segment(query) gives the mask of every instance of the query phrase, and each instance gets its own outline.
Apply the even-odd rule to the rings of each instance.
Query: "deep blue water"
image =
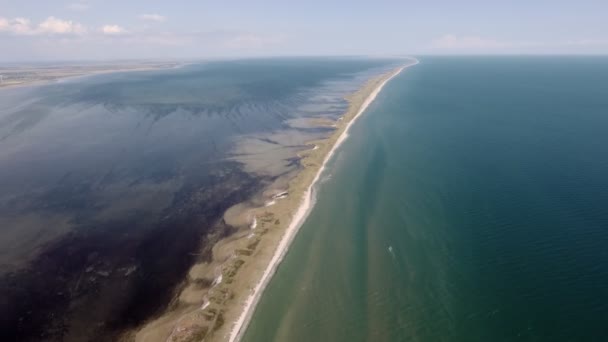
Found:
[[[265,292],[244,341],[604,341],[608,340],[608,57],[423,57],[420,64],[408,69],[388,84],[365,115],[354,125],[350,136],[329,166],[325,181],[319,186],[317,204]]]

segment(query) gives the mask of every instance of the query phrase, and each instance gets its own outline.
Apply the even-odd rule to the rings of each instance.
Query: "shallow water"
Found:
[[[3,336],[10,340],[37,338],[72,340],[104,339],[112,340],[121,329],[135,326],[164,307],[171,298],[173,287],[181,281],[203,246],[208,246],[207,233],[216,230],[225,235],[234,230],[220,221],[225,209],[249,199],[277,177],[298,168],[296,153],[307,141],[329,134],[329,129],[291,126],[290,120],[310,118],[337,118],[348,106],[343,97],[361,86],[367,79],[394,66],[397,61],[350,58],[292,58],[210,62],[169,70],[119,73],[75,78],[44,86],[0,90],[0,299],[0,319]]]
[[[329,164],[317,194],[317,203],[261,299],[243,341],[603,341],[608,335],[608,205],[608,134],[608,58],[585,57],[427,57],[392,80],[351,130],[350,136]]]

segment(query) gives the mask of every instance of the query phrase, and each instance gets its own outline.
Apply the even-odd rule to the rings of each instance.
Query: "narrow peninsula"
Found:
[[[349,128],[374,100],[386,83],[406,68],[419,62],[413,58],[408,63],[372,78],[359,89],[346,98],[349,104],[347,111],[336,122],[315,122],[315,126],[329,126],[335,128],[328,138],[309,142],[309,149],[298,153],[300,168],[286,180],[271,187],[264,192],[264,205],[245,209],[239,207],[230,219],[242,224],[247,224],[249,228],[227,237],[218,237],[211,251],[213,262],[199,262],[191,268],[188,278],[165,314],[150,322],[141,329],[126,336],[127,341],[134,339],[139,342],[162,341],[180,342],[195,341],[239,341],[245,331],[263,292],[313,205],[314,187],[323,171],[326,163],[348,135]],[[208,285],[206,279],[215,279]]]

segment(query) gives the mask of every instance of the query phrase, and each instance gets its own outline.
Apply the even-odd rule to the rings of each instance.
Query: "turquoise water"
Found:
[[[426,58],[391,81],[361,119],[352,128],[351,135],[331,162],[318,189],[318,201],[260,302],[243,341],[605,341],[608,336],[608,78],[608,57],[448,57]]]

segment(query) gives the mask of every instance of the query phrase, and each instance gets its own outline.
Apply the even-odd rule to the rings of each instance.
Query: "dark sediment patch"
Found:
[[[331,126],[327,127],[321,126],[317,126],[319,127],[296,127],[292,129],[294,129],[301,132],[311,134],[324,134],[328,135],[335,131],[335,127],[331,127]]]
[[[219,230],[219,236],[230,234],[232,228],[222,223],[220,219],[227,208],[250,197],[263,186],[263,182],[241,171],[238,166],[230,165],[220,174],[194,184],[184,185],[174,197],[171,205],[153,220],[143,218],[136,212],[101,226],[81,224],[77,229],[47,247],[27,268],[6,274],[0,278],[0,336],[2,341],[116,341],[125,330],[136,327],[168,307],[174,296],[174,290],[183,280],[192,264],[197,260],[209,258],[212,242],[207,239],[208,234]]]
[[[269,143],[275,145],[281,145],[280,143],[274,140],[267,138],[258,138],[258,140]]]

